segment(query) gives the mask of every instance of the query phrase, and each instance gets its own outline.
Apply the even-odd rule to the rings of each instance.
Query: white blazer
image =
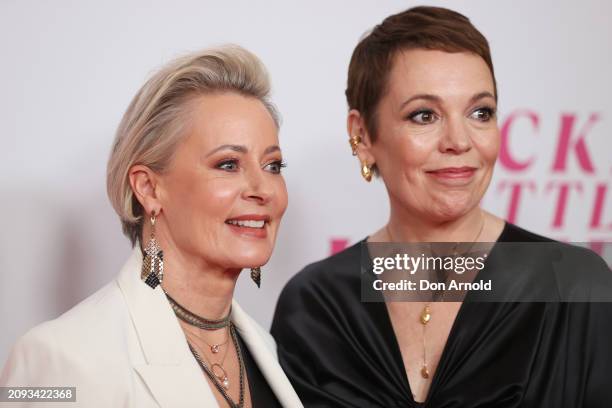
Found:
[[[32,329],[16,343],[0,376],[0,386],[76,386],[76,403],[65,403],[71,407],[97,407],[112,408],[127,407],[198,408],[219,406],[201,369],[189,350],[184,334],[160,286],[153,290],[140,280],[142,253],[137,246],[116,279],[55,320],[48,321]],[[263,375],[283,407],[303,407],[277,360],[276,348],[273,338],[250,317],[233,301],[231,318]],[[32,403],[13,403],[6,405],[12,407],[22,407]]]

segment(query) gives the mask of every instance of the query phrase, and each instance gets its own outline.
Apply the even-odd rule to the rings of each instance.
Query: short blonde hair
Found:
[[[125,113],[117,130],[107,167],[107,192],[111,203],[121,220],[123,232],[135,246],[142,233],[143,208],[136,198],[131,188],[128,175],[129,169],[134,165],[144,165],[156,172],[161,173],[166,169],[179,142],[184,134],[186,119],[188,112],[188,102],[201,95],[222,92],[234,92],[259,99],[270,113],[278,128],[280,120],[277,112],[270,100],[270,84],[266,68],[255,55],[240,46],[228,45],[192,53],[172,61],[160,69],[148,80],[134,97]]]

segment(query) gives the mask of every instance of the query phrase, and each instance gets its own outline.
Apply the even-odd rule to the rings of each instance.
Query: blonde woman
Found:
[[[115,280],[58,318],[32,329],[17,342],[0,377],[1,386],[76,386],[76,407],[300,407],[301,403],[277,362],[275,346],[269,334],[250,318],[233,299],[234,287],[242,269],[251,269],[251,276],[259,286],[260,268],[271,255],[280,221],[287,205],[287,193],[281,170],[284,165],[278,140],[279,117],[269,99],[269,81],[264,67],[253,54],[235,45],[198,52],[173,61],[152,76],[133,99],[119,127],[108,164],[107,185],[109,197],[134,248],[132,254]]]

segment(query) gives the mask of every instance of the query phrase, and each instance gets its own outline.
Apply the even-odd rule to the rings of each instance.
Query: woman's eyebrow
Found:
[[[489,97],[490,98],[495,99],[494,95],[487,91],[484,91],[477,94],[476,94],[471,98],[470,103],[472,103],[480,99]]]
[[[409,98],[403,102],[400,106],[400,108],[402,108],[406,105],[415,100],[422,99],[431,101],[435,102],[439,102],[442,100],[439,96],[431,94],[418,94]]]
[[[272,145],[265,149],[264,154],[268,154],[277,151],[281,151],[280,147],[277,145]]]
[[[411,97],[406,100],[401,104],[400,108],[402,108],[406,105],[415,100],[420,100],[418,99],[426,100],[434,102],[441,102],[441,98],[439,96],[432,94],[418,94]],[[484,91],[476,94],[471,97],[470,102],[471,103],[483,98],[489,97],[495,99],[494,95],[488,91]]]
[[[241,153],[247,153],[248,151],[247,147],[241,145],[225,144],[220,146],[219,146],[208,153],[205,157],[208,157],[219,151],[224,150],[230,150]],[[268,154],[277,151],[281,150],[278,145],[273,145],[265,148],[264,154]]]
[[[206,157],[208,157],[221,150],[230,150],[235,151],[241,153],[245,153],[249,150],[244,146],[240,145],[224,144],[214,149],[207,154]]]

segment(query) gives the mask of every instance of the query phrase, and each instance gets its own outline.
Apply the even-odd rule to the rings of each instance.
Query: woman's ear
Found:
[[[162,206],[156,193],[156,189],[159,178],[149,167],[142,165],[134,165],[129,170],[128,174],[130,185],[135,196],[142,206],[146,214],[159,214]]]
[[[352,109],[348,112],[347,123],[347,128],[349,136],[349,141],[359,159],[360,163],[365,163],[371,167],[375,164],[376,160],[372,152],[372,145],[371,138],[369,134],[364,120],[359,111]]]

